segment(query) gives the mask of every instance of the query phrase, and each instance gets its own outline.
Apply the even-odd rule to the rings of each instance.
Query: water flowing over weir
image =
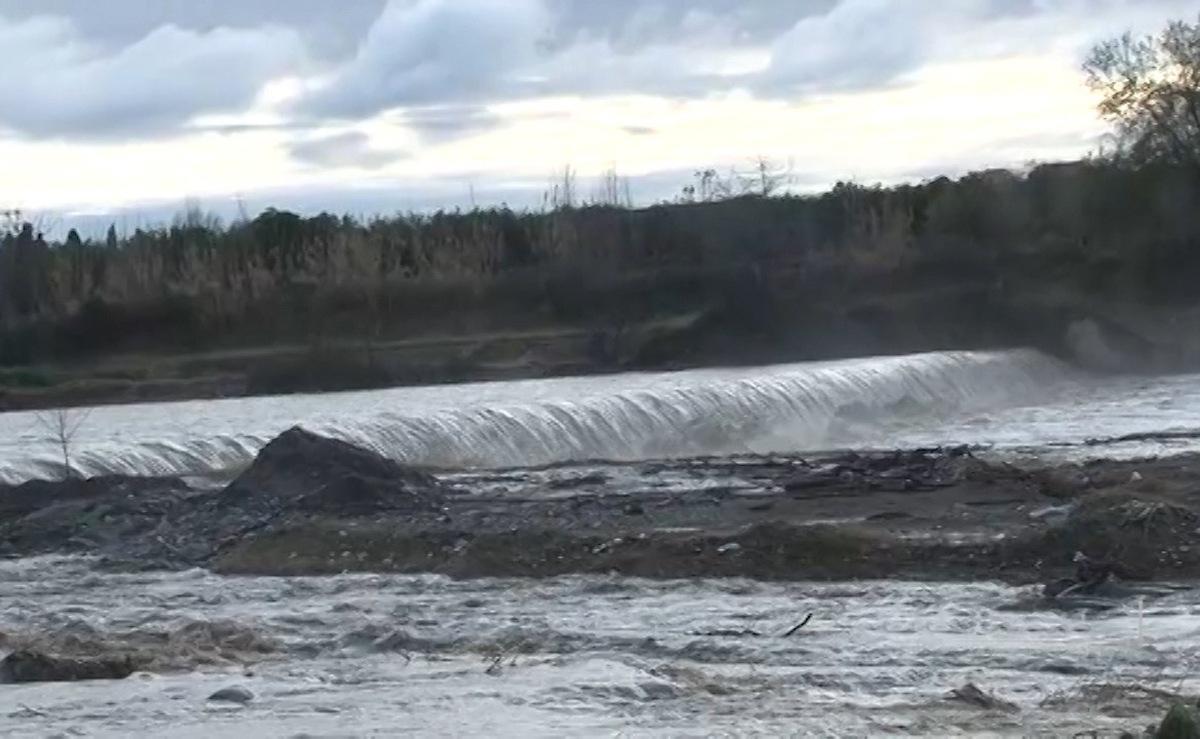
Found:
[[[950,352],[739,369],[715,369],[486,383],[362,392],[102,407],[92,411],[74,444],[72,463],[81,474],[217,475],[241,468],[274,435],[295,424],[373,449],[405,462],[442,467],[505,467],[600,458],[622,460],[746,451],[799,451],[836,445],[893,444],[896,419],[961,417],[972,412],[1036,401],[1074,373],[1060,362],[1028,349],[996,352]],[[61,455],[33,413],[0,414],[0,479],[9,482],[59,474]]]
[[[386,413],[372,421],[330,432],[404,460],[444,466],[518,466],[587,459],[626,460],[745,451],[791,451],[824,445],[835,435],[830,424],[843,413],[856,421],[902,411],[924,412],[985,407],[1036,394],[1044,382],[1061,377],[1065,368],[1046,357],[1025,351],[1008,354],[948,353],[811,365],[794,365],[760,369],[745,376],[722,377],[720,373],[684,373],[652,377],[649,386],[621,391],[571,399],[550,399],[523,405],[461,409],[427,416],[408,417]]]

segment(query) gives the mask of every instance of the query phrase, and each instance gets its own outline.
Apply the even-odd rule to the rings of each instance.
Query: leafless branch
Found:
[[[81,428],[91,414],[91,408],[59,408],[50,410],[38,412],[35,416],[38,422],[47,432],[60,448],[62,459],[63,477],[70,478],[76,475],[71,463],[71,451],[72,445]]]

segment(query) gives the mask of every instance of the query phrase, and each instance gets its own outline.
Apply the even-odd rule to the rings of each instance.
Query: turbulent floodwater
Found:
[[[735,452],[791,452],[844,447],[907,447],[940,444],[984,444],[1002,450],[1059,448],[1068,450],[1092,437],[1200,429],[1200,376],[1102,379],[1086,376],[1048,357],[1029,350],[995,352],[950,352],[739,369],[715,369],[397,389],[363,392],[119,406],[94,409],[73,440],[73,463],[81,473],[208,475],[226,473],[248,463],[260,447],[283,430],[298,423],[411,463],[443,467],[532,465],[597,458],[626,460]],[[45,424],[33,413],[0,414],[0,480],[9,482],[59,474],[61,454]],[[1104,447],[1097,454],[1141,453],[1145,444]]]
[[[0,649],[28,643],[53,648],[109,644],[151,657],[155,671],[117,682],[4,686],[0,691],[0,735],[114,736],[479,735],[494,736],[780,734],[876,735],[978,733],[1069,735],[1077,730],[1138,727],[1160,709],[1130,686],[1195,691],[1200,594],[1192,590],[1098,614],[1020,609],[1025,593],[999,584],[654,582],[617,578],[455,582],[436,577],[348,576],[282,579],[229,579],[203,573],[107,574],[80,560],[40,559],[0,563]],[[942,353],[742,369],[705,370],[98,408],[88,416],[73,443],[73,462],[81,473],[224,475],[244,466],[271,437],[297,423],[405,461],[443,467],[521,466],[600,458],[630,460],[683,455],[976,443],[1006,454],[1110,456],[1193,449],[1200,416],[1200,376],[1096,379],[1032,351]],[[0,414],[0,481],[57,475],[58,449],[35,413]],[[1017,714],[984,713],[944,701],[946,691],[972,680],[1018,703]],[[228,685],[246,686],[258,697],[245,708],[208,704],[206,695]],[[1179,438],[1088,445],[1089,438],[1170,432]],[[813,622],[790,639],[779,636],[809,611]],[[1101,700],[1128,718],[1106,720],[1094,709]]]
[[[7,736],[212,736],[483,735],[491,736],[785,734],[860,735],[979,732],[1069,735],[1075,730],[1141,726],[1152,712],[1144,694],[1126,690],[1132,684],[1172,690],[1194,689],[1200,596],[1181,592],[1139,610],[1136,604],[1095,616],[1015,609],[1025,594],[1006,586],[888,582],[766,584],[740,580],[659,582],[611,578],[457,582],[435,577],[375,576],[230,580],[203,573],[99,575],[81,561],[45,559],[0,564],[0,622],[12,640],[28,633],[53,642],[100,640],[142,646],[179,670],[113,682],[8,686],[0,691],[0,730]],[[1020,711],[1011,715],[986,713],[945,701],[946,690],[974,680],[1018,703]],[[244,708],[205,703],[211,691],[233,685],[249,688],[257,698]],[[1104,719],[1094,711],[1098,693],[1130,712],[1127,720]],[[780,636],[809,611],[813,621],[790,639]],[[213,663],[197,670],[178,669],[203,662]]]

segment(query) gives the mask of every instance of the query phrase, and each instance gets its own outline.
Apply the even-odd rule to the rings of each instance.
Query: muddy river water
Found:
[[[524,736],[603,735],[849,735],[982,733],[1068,735],[1077,730],[1140,727],[1161,710],[1145,690],[1194,691],[1200,660],[1200,594],[1187,591],[1102,612],[1058,612],[1023,608],[1029,592],[1001,585],[885,582],[767,584],[743,580],[663,582],[599,577],[528,581],[456,581],[435,577],[348,575],[320,578],[222,578],[200,571],[165,574],[102,574],[77,559],[34,559],[0,565],[0,623],[10,636],[31,633],[46,641],[89,640],[144,650],[161,660],[161,670],[120,681],[7,686],[0,690],[0,723],[8,736],[393,736],[398,734]],[[946,700],[947,691],[973,681],[1018,705],[1015,712],[984,711]],[[244,707],[209,703],[206,696],[229,685],[248,688],[256,698]],[[790,637],[782,636],[809,612],[813,620]],[[1098,715],[1101,702],[1129,719]]]
[[[0,734],[7,736],[351,736],[374,735],[607,736],[984,734],[1069,736],[1077,731],[1139,729],[1163,712],[1162,694],[1200,691],[1200,593],[1185,587],[1157,598],[1122,602],[1107,610],[1053,610],[1031,606],[1031,591],[1000,584],[886,581],[763,583],[744,580],[653,581],[614,577],[458,581],[432,576],[343,575],[317,578],[228,578],[204,572],[110,573],[83,559],[35,558],[0,562],[0,654],[9,645],[69,646],[76,652],[114,646],[150,657],[154,669],[121,681],[0,686]],[[587,459],[643,460],[657,457],[869,446],[905,447],[944,443],[981,445],[997,455],[1112,456],[1192,450],[1200,421],[1200,377],[1093,379],[1033,351],[944,353],[733,370],[710,370],[103,408],[89,414],[74,445],[72,462],[78,472],[220,476],[244,466],[270,437],[297,422],[408,462],[449,468],[521,466]],[[0,480],[14,482],[54,473],[58,452],[35,413],[0,414]],[[945,698],[950,690],[972,682],[1017,705],[1015,711],[984,710]],[[247,688],[254,698],[244,706],[206,701],[216,689]],[[811,622],[790,636],[782,635],[811,612]]]

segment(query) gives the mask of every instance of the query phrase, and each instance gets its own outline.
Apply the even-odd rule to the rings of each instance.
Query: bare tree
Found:
[[[1156,36],[1134,37],[1129,33],[1101,43],[1093,49],[1084,66],[1089,86],[1103,97],[1098,105],[1101,115],[1115,125],[1116,155],[1135,164],[1161,162],[1194,168],[1200,175],[1200,19],[1194,24],[1178,21],[1172,22]]]
[[[691,202],[697,201],[704,202],[710,202],[735,197],[738,193],[735,173],[731,171],[728,177],[724,176],[714,168],[709,168],[702,170],[694,171],[695,184],[684,187],[683,191],[686,201]]]
[[[576,183],[577,177],[575,169],[569,164],[563,168],[561,174],[556,174],[555,178],[551,183],[550,189],[545,193],[543,198],[545,207],[552,211],[563,210],[569,210],[575,207],[577,203],[577,187]]]
[[[768,197],[778,193],[781,189],[794,181],[792,162],[784,164],[773,161],[760,155],[754,160],[752,168],[748,171],[739,173],[742,193]]]
[[[759,156],[753,160],[751,167],[743,170],[731,169],[725,176],[713,167],[693,172],[695,183],[684,187],[682,193],[684,202],[710,202],[745,196],[771,197],[794,181],[792,162],[784,164]]]
[[[38,422],[58,445],[62,455],[63,476],[68,479],[76,475],[71,463],[71,453],[72,445],[82,426],[90,415],[92,409],[80,408],[59,408],[47,411],[37,412],[36,417]]]
[[[615,165],[602,172],[593,194],[593,204],[597,205],[613,207],[632,208],[632,198],[628,179],[620,176]]]

